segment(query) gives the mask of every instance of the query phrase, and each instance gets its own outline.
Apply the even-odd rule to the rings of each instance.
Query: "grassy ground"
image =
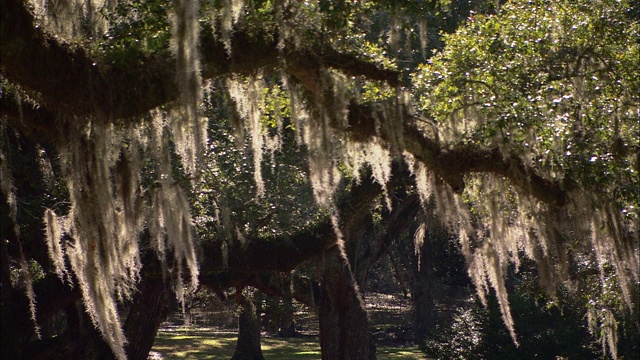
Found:
[[[191,328],[178,327],[161,329],[156,339],[150,359],[223,359],[227,360],[231,358],[235,349],[236,337],[235,332],[223,332],[209,328]],[[304,337],[291,339],[269,338],[262,338],[262,350],[266,359],[281,359],[285,360],[292,359],[321,359],[318,341],[315,337]],[[424,355],[415,347],[378,347],[378,359],[404,360],[425,359]]]
[[[185,322],[180,312],[174,313],[162,326],[157,336],[149,359],[157,360],[182,359],[230,359],[234,352],[237,339],[237,319],[235,313],[236,306],[232,299],[227,303],[218,304],[212,311],[198,311],[193,313],[192,321],[194,325],[190,327],[182,326]],[[427,359],[415,346],[411,346],[410,304],[407,299],[399,296],[371,293],[366,296],[367,308],[371,322],[371,333],[377,346],[377,358],[381,360],[404,360]],[[309,359],[321,359],[318,338],[318,317],[300,304],[295,315],[296,329],[303,337],[287,339],[262,336],[261,342],[263,354],[267,360]]]

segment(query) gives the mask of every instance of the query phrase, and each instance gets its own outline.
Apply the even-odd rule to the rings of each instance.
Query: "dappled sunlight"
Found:
[[[157,360],[164,359],[231,359],[236,346],[237,335],[231,332],[218,330],[211,328],[191,328],[182,327],[178,328],[164,328],[159,331],[151,353],[149,359]],[[290,338],[276,338],[268,337],[261,340],[264,359],[306,359],[310,360],[321,358],[319,342],[316,337]],[[416,346],[409,347],[378,347],[377,358],[382,360],[387,359],[409,360],[416,359],[426,359]]]
[[[149,359],[233,359],[263,356],[268,359],[334,359],[345,360],[451,358],[639,358],[640,264],[640,136],[639,6],[633,0],[372,1],[2,0],[0,55],[0,236],[2,307],[2,359],[145,358],[155,340]],[[164,315],[180,312],[160,325]]]

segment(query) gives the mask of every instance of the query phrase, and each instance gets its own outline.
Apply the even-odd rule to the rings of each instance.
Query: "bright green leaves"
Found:
[[[638,25],[627,13],[629,1],[512,1],[505,4],[498,15],[474,17],[454,34],[444,36],[447,47],[413,76],[414,87],[419,97],[419,107],[437,121],[445,139],[452,143],[471,142],[479,146],[497,147],[506,152],[520,156],[543,176],[554,178],[574,177],[584,187],[597,187],[609,197],[624,203],[633,202],[629,188],[639,187],[637,168],[629,154],[640,145],[638,137],[639,78]],[[620,145],[616,153],[614,144]]]
[[[172,8],[171,2],[166,0],[154,0],[152,1],[130,2],[119,3],[112,12],[105,12],[105,16],[110,24],[109,30],[100,43],[100,47],[106,54],[108,60],[115,63],[127,63],[146,54],[168,52],[171,34],[168,13]]]
[[[556,255],[562,264],[565,250],[578,254],[582,249],[595,258],[600,269],[601,285],[613,289],[606,277],[606,265],[615,268],[618,301],[632,307],[631,293],[637,284],[637,254],[630,242],[637,234],[640,142],[639,95],[640,63],[638,48],[639,30],[637,20],[628,15],[629,1],[602,0],[598,1],[534,1],[514,0],[505,4],[497,15],[473,17],[455,33],[444,36],[446,47],[427,64],[422,65],[413,76],[413,86],[420,110],[435,121],[443,147],[494,149],[546,181],[561,185],[573,204],[560,209],[575,223],[564,233],[567,221],[554,225],[546,213],[556,214],[554,207],[530,201],[525,194],[512,192],[511,184],[496,176],[472,174],[466,176],[465,200],[472,206],[472,213],[492,240],[475,250],[476,255],[484,256],[483,249],[497,248],[504,266],[506,256],[517,258],[522,251],[541,264]],[[560,253],[540,255],[540,249],[556,241]],[[529,241],[534,232],[539,244]],[[497,293],[501,293],[494,280],[492,284]],[[609,341],[608,347],[615,348],[615,341]],[[555,226],[559,234],[547,231]],[[590,236],[591,244],[582,244]],[[609,322],[600,322],[604,329]]]
[[[307,155],[303,148],[295,144],[295,132],[291,123],[291,111],[288,95],[274,79],[265,79],[260,101],[254,105],[260,108],[259,130],[244,133],[235,128],[232,120],[236,111],[229,95],[216,89],[205,97],[205,111],[209,119],[209,148],[205,156],[206,162],[203,167],[198,192],[194,206],[194,216],[200,238],[206,241],[228,241],[245,237],[265,239],[275,235],[292,234],[318,220],[319,213],[314,201],[307,174]],[[256,197],[257,184],[255,180],[256,160],[261,162],[260,170],[265,189],[263,196]],[[255,152],[251,143],[251,136],[262,136],[264,154]]]
[[[264,128],[268,131],[272,129],[277,129],[284,123],[283,119],[287,119],[291,118],[291,113],[289,96],[283,88],[278,84],[273,84],[263,89],[264,95],[263,113],[260,121]],[[288,123],[287,128],[293,129],[293,125]]]
[[[361,92],[360,96],[361,96],[363,102],[372,102],[383,101],[391,99],[396,95],[396,92],[386,84],[379,82],[370,81],[368,82],[364,82],[360,90]]]

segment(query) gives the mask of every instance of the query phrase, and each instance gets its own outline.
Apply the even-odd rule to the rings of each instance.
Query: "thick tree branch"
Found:
[[[24,117],[26,127],[38,132],[52,126],[51,119],[57,119],[52,114],[59,114],[103,118],[109,121],[137,117],[158,106],[172,102],[178,96],[175,83],[175,63],[171,57],[149,56],[128,64],[115,65],[103,64],[81,48],[63,44],[37,26],[35,20],[23,1],[15,0],[1,0],[2,10],[0,57],[3,75],[10,81],[32,91],[47,110],[38,110],[34,116]],[[386,81],[392,85],[398,85],[397,72],[382,69],[357,57],[341,53],[321,44],[316,44],[316,51],[277,49],[277,34],[260,34],[249,36],[241,31],[234,32],[231,40],[232,46],[231,57],[227,53],[223,43],[212,35],[211,29],[203,29],[201,36],[201,50],[204,78],[211,78],[232,73],[248,74],[258,70],[278,66],[284,57],[289,72],[293,74],[307,90],[317,95],[321,88],[319,78],[321,68],[332,67],[350,75],[363,75],[370,79]],[[459,193],[464,187],[463,175],[473,172],[487,172],[506,177],[518,188],[545,202],[560,205],[566,204],[567,185],[546,179],[528,167],[516,156],[506,158],[496,149],[478,149],[467,146],[444,150],[436,140],[429,138],[412,125],[412,121],[405,121],[404,130],[405,149],[413,154]],[[376,136],[372,120],[376,110],[369,106],[352,103],[350,107],[350,128],[344,130],[356,138]],[[3,111],[16,111],[3,103]]]
[[[438,174],[457,192],[461,192],[464,187],[464,175],[471,173],[489,173],[507,178],[514,186],[526,194],[530,194],[538,200],[561,207],[567,203],[568,184],[547,179],[537,174],[535,170],[525,165],[522,159],[513,155],[505,157],[501,151],[496,147],[488,149],[483,149],[467,145],[462,145],[449,149],[444,149],[432,141],[428,140],[416,127],[408,126],[405,129],[405,138],[407,150],[426,163],[430,169]]]
[[[223,259],[220,249],[221,244],[216,242],[202,244],[205,257],[202,261],[201,268],[211,272],[224,271],[247,273],[266,271],[282,271],[287,272],[292,270],[301,263],[313,257],[320,255],[326,250],[336,245],[337,240],[331,220],[326,219],[310,229],[303,230],[289,237],[278,236],[266,239],[247,239],[247,246],[239,241],[233,241],[228,247],[228,253],[226,265]],[[360,212],[369,210],[376,197],[382,193],[382,187],[368,179],[352,189],[339,205],[342,221],[341,227],[348,229],[351,225],[351,219],[356,217]]]
[[[524,193],[530,194],[537,199],[549,204],[564,206],[568,200],[568,193],[572,188],[570,183],[549,180],[540,175],[533,169],[524,164],[523,160],[514,155],[506,156],[497,148],[484,149],[468,145],[458,145],[452,148],[445,147],[438,141],[437,137],[429,137],[415,126],[415,120],[411,114],[402,114],[403,122],[403,145],[405,150],[412,154],[451,187],[454,192],[460,193],[465,188],[464,175],[472,173],[488,173],[507,178],[513,185]],[[389,142],[388,134],[377,133],[371,119],[380,118],[383,114],[376,114],[376,109],[371,106],[359,104],[352,102],[350,106],[349,119],[349,127],[343,130],[355,140],[364,141],[372,137],[380,136]]]
[[[58,114],[73,114],[78,116],[101,115],[110,119],[124,118],[138,115],[144,111],[166,103],[175,98],[174,67],[173,59],[151,57],[140,59],[134,63],[117,66],[102,64],[81,47],[64,44],[38,26],[25,1],[13,0],[1,0],[2,13],[0,31],[2,35],[0,45],[0,59],[3,75],[9,80],[38,95],[39,102]]]
[[[365,264],[367,272],[383,255],[389,251],[389,247],[398,239],[399,235],[413,223],[415,223],[415,219],[422,208],[418,194],[412,193],[405,198],[401,203],[396,206],[385,221],[386,225],[384,229],[374,241],[374,246],[373,255],[368,258]]]
[[[36,94],[40,103],[57,114],[104,118],[113,121],[144,115],[147,111],[176,100],[178,96],[174,58],[165,53],[140,57],[126,63],[108,64],[102,59],[89,53],[82,47],[62,43],[54,36],[46,33],[37,23],[24,1],[16,0],[1,0],[2,12],[0,54],[3,75],[9,80]],[[272,33],[247,33],[239,29],[232,34],[230,55],[219,37],[215,37],[211,29],[205,26],[201,32],[202,77],[206,79],[234,73],[247,74],[278,65],[283,57],[295,57],[301,61],[324,62],[329,66],[353,75],[360,75],[397,84],[397,72],[386,70],[348,54],[341,54],[325,44],[313,44],[317,49],[292,52],[278,49],[277,30]]]
[[[400,86],[400,74],[397,70],[383,69],[378,65],[358,58],[358,57],[352,55],[339,52],[328,46],[323,52],[321,57],[326,66],[339,70],[350,76],[363,76],[369,80],[383,81],[394,87]]]
[[[221,272],[210,272],[199,276],[200,284],[216,292],[223,291],[231,287],[242,288],[247,286],[251,286],[270,296],[277,297],[282,297],[286,295],[288,289],[292,289],[291,294],[293,298],[309,306],[314,307],[320,295],[320,286],[318,282],[310,278],[284,272],[266,272],[252,273],[223,271]]]
[[[504,177],[510,180],[512,184],[524,193],[529,194],[546,203],[562,206],[566,205],[570,184],[550,180],[541,176],[533,169],[524,164],[523,160],[514,155],[505,157],[499,148],[483,149],[469,145],[458,145],[452,148],[443,146],[436,135],[430,137],[416,127],[414,116],[404,110],[398,116],[401,120],[401,130],[404,149],[413,155],[450,186],[454,192],[461,193],[465,187],[464,175],[471,173],[488,173]],[[356,141],[366,141],[378,136],[389,143],[394,143],[391,135],[377,130],[373,119],[384,119],[386,115],[373,106],[352,101],[349,106],[348,127],[344,127],[338,122],[330,124]],[[321,106],[331,108],[333,99],[323,93],[319,64],[298,62],[289,66],[288,70]]]

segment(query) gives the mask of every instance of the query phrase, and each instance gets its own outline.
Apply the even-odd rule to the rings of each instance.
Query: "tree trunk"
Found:
[[[433,283],[434,281],[432,251],[428,246],[423,245],[419,255],[420,259],[420,268],[416,264],[414,269],[415,273],[415,278],[413,282],[412,297],[414,311],[415,329],[415,340],[419,343],[425,340],[431,333],[435,326],[437,315],[435,305],[433,290]]]
[[[64,328],[55,327],[44,333],[42,341],[33,339],[33,323],[28,320],[28,307],[25,296],[19,292],[14,296],[17,300],[13,304],[3,302],[3,334],[12,333],[11,337],[3,337],[2,359],[45,359],[49,360],[88,359],[113,360],[115,358],[111,350],[84,310],[78,290],[73,290],[51,275],[39,282],[36,290],[39,301],[38,313],[39,321],[43,326],[43,330],[55,320],[63,317]],[[154,266],[145,264],[139,289],[134,298],[124,325],[124,329],[128,342],[125,349],[129,360],[146,360],[161,321],[168,294],[162,278],[157,276],[157,272],[149,270]],[[5,310],[12,310],[16,313],[5,317]],[[18,334],[26,333],[31,335],[26,339]],[[14,317],[18,320],[10,327],[10,322]],[[15,311],[18,304],[22,310]],[[15,342],[17,346],[11,346],[11,341]],[[15,347],[21,347],[17,353]]]
[[[29,314],[28,301],[24,291],[15,287],[11,280],[11,274],[9,250],[9,246],[18,242],[13,232],[13,221],[8,217],[9,213],[8,200],[4,191],[0,191],[0,228],[2,235],[0,239],[0,328],[2,336],[0,336],[0,358],[5,359],[20,359],[25,347],[34,334],[34,327],[33,322],[29,320]]]
[[[124,324],[124,329],[127,340],[125,351],[129,360],[146,360],[151,349],[160,324],[167,300],[168,293],[162,278],[153,276],[143,273],[142,280],[139,286],[139,290],[134,297]],[[39,346],[46,350],[32,359],[87,359],[114,360],[115,357],[99,332],[94,326],[79,301],[65,307],[65,312],[68,325],[66,333],[60,337],[61,341],[48,345],[44,343]]]
[[[238,339],[235,352],[231,360],[265,360],[261,350],[260,337],[260,322],[256,313],[256,308],[252,300],[242,295],[240,288],[238,291],[237,300],[241,307],[238,324],[239,324]]]
[[[167,302],[168,292],[162,277],[144,277],[139,286],[139,291],[135,297],[125,323],[124,329],[128,342],[125,348],[129,360],[146,360],[151,349],[162,319]]]
[[[291,287],[288,287],[284,289],[285,291],[285,295],[282,299],[283,314],[280,320],[278,335],[280,337],[291,338],[296,336],[293,301],[292,303]]]
[[[323,360],[370,360],[376,358],[375,349],[369,334],[369,324],[364,302],[355,281],[345,256],[335,247],[325,253],[325,261],[322,285],[322,294],[319,306],[320,336],[320,343]]]

